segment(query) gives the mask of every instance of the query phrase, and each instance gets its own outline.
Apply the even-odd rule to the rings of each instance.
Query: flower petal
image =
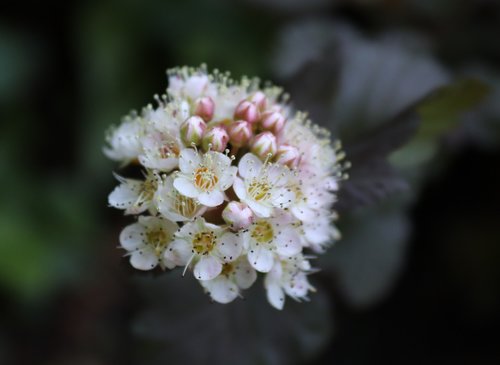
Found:
[[[181,194],[191,198],[196,198],[200,193],[198,190],[191,181],[187,178],[181,175],[181,176],[176,177],[174,181],[174,186]]]
[[[201,159],[199,155],[195,150],[190,148],[186,148],[181,151],[179,157],[179,167],[182,172],[186,174],[191,174],[194,170],[201,163]]]
[[[274,261],[274,257],[272,252],[266,248],[257,246],[250,249],[248,253],[248,260],[251,266],[255,268],[258,272],[269,272],[273,265]]]
[[[258,203],[252,200],[244,200],[247,204],[258,217],[262,217],[265,218],[270,217],[273,211],[273,207],[270,207],[263,204]]]
[[[260,172],[262,167],[262,163],[259,158],[255,155],[251,153],[246,153],[241,159],[238,165],[238,171],[240,176],[246,180],[250,180],[258,176]]]
[[[276,247],[278,255],[287,256],[292,256],[298,254],[302,249],[301,238],[297,231],[290,227],[288,227],[281,230],[280,234],[276,238],[275,243],[276,241]]]
[[[139,223],[135,223],[125,227],[120,234],[120,238],[119,238],[121,246],[128,251],[133,251],[140,247],[144,246],[146,244],[145,239],[145,227]]]
[[[174,263],[177,266],[183,266],[187,264],[192,254],[192,248],[187,241],[181,239],[177,239],[172,241],[165,251],[164,254],[164,262]]]
[[[218,190],[212,190],[214,191],[203,193],[201,193],[198,197],[199,202],[204,205],[208,207],[215,207],[222,204],[224,201],[225,194]]]
[[[239,199],[243,200],[246,199],[246,190],[245,185],[242,179],[241,179],[237,177],[234,180],[233,184],[233,188],[235,192]]]
[[[235,280],[237,285],[242,289],[246,289],[252,286],[255,281],[257,277],[257,273],[249,263],[247,259],[244,257],[236,263],[234,275]]]
[[[265,284],[266,290],[267,298],[270,304],[274,307],[279,310],[282,310],[284,305],[285,299],[284,291],[283,290],[279,284],[273,280],[266,280]]]
[[[156,267],[158,263],[158,258],[152,249],[145,247],[145,248],[135,251],[131,254],[130,258],[130,262],[133,267],[140,270],[150,270]]]
[[[129,208],[135,204],[139,197],[142,186],[142,182],[137,180],[123,180],[123,182],[112,191],[108,198],[109,204],[114,207],[120,209],[125,209]]]
[[[240,237],[235,234],[230,232],[226,232],[220,237],[218,247],[217,245],[218,252],[220,256],[225,262],[229,262],[233,261],[239,257],[242,251],[242,243]]]
[[[292,204],[295,199],[295,193],[290,189],[284,188],[273,190],[271,204],[275,207],[277,207],[283,209],[288,207]]]
[[[222,270],[222,265],[220,261],[212,256],[208,255],[206,256],[202,256],[199,261],[194,268],[194,276],[199,280],[212,280],[220,274]]]
[[[212,280],[208,281],[203,281],[202,284],[207,290],[214,301],[224,304],[228,303],[234,300],[238,295],[239,290],[235,283],[223,276],[219,276]]]

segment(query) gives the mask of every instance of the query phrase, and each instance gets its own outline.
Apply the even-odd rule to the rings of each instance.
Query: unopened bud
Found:
[[[267,99],[266,95],[262,92],[260,91],[258,91],[256,92],[250,96],[249,101],[256,105],[259,110],[261,111],[265,109],[267,104]]]
[[[271,131],[274,133],[279,133],[283,128],[285,124],[285,118],[280,112],[272,111],[266,111],[262,116],[261,124],[263,129]]]
[[[209,122],[212,118],[214,114],[215,105],[213,101],[210,97],[206,96],[208,97],[203,97],[196,100],[194,114],[201,117],[205,122]]]
[[[202,146],[205,151],[212,150],[212,151],[223,152],[226,148],[229,140],[229,136],[224,127],[220,126],[216,126],[208,130],[205,134],[202,141]]]
[[[225,208],[222,213],[223,220],[231,227],[231,229],[236,231],[241,229],[246,228],[253,222],[253,213],[251,209],[243,203],[232,201]]]
[[[276,159],[276,163],[277,162],[281,164],[286,165],[291,168],[297,167],[300,161],[300,152],[296,147],[284,144],[278,148]]]
[[[206,129],[206,125],[202,118],[198,116],[190,116],[186,121],[182,123],[180,130],[181,134],[181,138],[186,146],[190,146],[194,143],[195,145],[199,145],[202,140],[204,134]]]
[[[241,121],[236,121],[232,123],[227,127],[227,131],[230,139],[231,144],[236,147],[241,147],[247,144],[251,139],[253,135],[251,124],[246,121],[240,120]]]
[[[235,120],[244,120],[250,123],[256,123],[260,118],[260,113],[257,106],[253,103],[247,100],[242,100],[238,105],[235,110],[234,117]]]
[[[262,159],[266,159],[269,154],[275,155],[277,151],[277,143],[275,135],[270,132],[263,132],[254,137],[251,144],[251,152],[258,156]]]

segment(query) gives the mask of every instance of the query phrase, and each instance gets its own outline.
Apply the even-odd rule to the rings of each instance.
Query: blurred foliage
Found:
[[[327,351],[336,324],[334,303],[341,300],[361,309],[380,303],[390,293],[403,269],[413,231],[409,213],[432,175],[444,170],[453,154],[470,145],[495,149],[500,141],[500,50],[497,45],[499,6],[492,1],[373,0],[341,1],[227,0],[103,1],[70,2],[59,8],[52,4],[21,5],[0,15],[0,118],[2,122],[0,133],[0,284],[7,308],[5,317],[27,332],[34,329],[26,322],[43,323],[42,307],[69,315],[63,322],[62,339],[73,320],[100,324],[114,341],[74,345],[80,352],[95,351],[91,362],[82,354],[81,363],[113,363],[133,355],[140,364],[220,362],[287,364],[305,362]],[[103,133],[129,110],[143,106],[166,87],[165,69],[179,65],[198,65],[204,61],[211,68],[232,70],[234,76],[257,75],[284,85],[298,108],[308,110],[313,120],[330,129],[343,143],[352,167],[339,199],[341,240],[316,265],[324,270],[310,279],[319,288],[311,303],[288,303],[285,311],[277,314],[264,303],[263,291],[248,293],[248,299],[226,306],[210,304],[191,279],[180,280],[174,275],[133,277],[124,267],[110,274],[106,266],[117,267],[117,236],[125,218],[105,208],[106,198],[114,183],[111,172],[116,166],[102,156]],[[497,272],[484,244],[477,251],[468,240],[487,236],[485,227],[477,221],[474,230],[458,230],[454,237],[460,244],[447,261],[452,276],[463,279],[473,264],[482,268],[473,283],[484,283],[484,290],[463,284],[487,303],[494,290]],[[0,329],[0,364],[12,362],[29,354],[16,344],[3,325]],[[52,349],[33,361],[50,364],[65,363],[63,355]],[[92,337],[93,330],[75,326],[75,343]],[[108,321],[87,313],[111,313]]]

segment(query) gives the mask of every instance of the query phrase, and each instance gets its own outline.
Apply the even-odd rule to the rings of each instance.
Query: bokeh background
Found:
[[[387,364],[457,364],[483,365],[500,364],[500,191],[500,2],[493,0],[259,0],[83,1],[65,2],[8,2],[0,14],[0,364],[100,365],[109,364]],[[107,195],[116,183],[110,173],[119,168],[103,156],[104,131],[132,109],[138,109],[153,101],[152,94],[165,91],[167,67],[203,64],[239,75],[255,75],[286,87],[298,108],[309,110],[313,119],[341,137],[353,166],[339,201],[341,240],[315,264],[323,270],[310,278],[318,290],[309,303],[296,304],[289,300],[281,313],[267,305],[261,284],[249,292],[246,299],[226,306],[211,304],[192,278],[181,279],[177,273],[139,273],[131,270],[118,247],[118,232],[131,219],[107,207]],[[422,105],[417,102],[430,94],[434,96]]]

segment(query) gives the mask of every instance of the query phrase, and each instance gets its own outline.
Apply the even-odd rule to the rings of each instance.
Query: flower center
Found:
[[[158,176],[154,173],[150,173],[146,178],[141,187],[140,197],[139,198],[136,204],[140,206],[146,202],[151,201],[153,198],[158,186]]]
[[[174,204],[174,208],[176,212],[185,217],[192,217],[196,212],[198,205],[194,199],[184,196],[180,194],[176,194]]]
[[[265,220],[260,220],[255,223],[254,224],[251,231],[251,237],[260,243],[264,243],[272,241],[274,234],[273,229],[270,223],[269,223]]]
[[[156,254],[159,258],[163,253],[165,248],[171,240],[171,235],[170,235],[162,229],[159,229],[146,232],[147,243],[152,246]]]
[[[254,179],[249,185],[247,190],[250,196],[256,201],[267,200],[270,196],[271,185],[266,181],[264,180],[258,180]]]
[[[234,271],[234,267],[233,264],[229,263],[225,263],[222,268],[221,275],[223,275],[227,277]]]
[[[196,186],[200,189],[204,191],[212,191],[218,182],[218,178],[212,169],[207,167],[203,166],[195,170],[194,175],[194,182]]]
[[[170,141],[172,142],[167,142],[162,146],[160,147],[159,151],[160,157],[164,159],[174,157],[178,157],[180,152],[180,149],[176,142]]]
[[[199,232],[194,236],[193,241],[193,247],[197,254],[207,254],[215,247],[216,239],[214,232],[210,231],[202,231],[204,232]]]

